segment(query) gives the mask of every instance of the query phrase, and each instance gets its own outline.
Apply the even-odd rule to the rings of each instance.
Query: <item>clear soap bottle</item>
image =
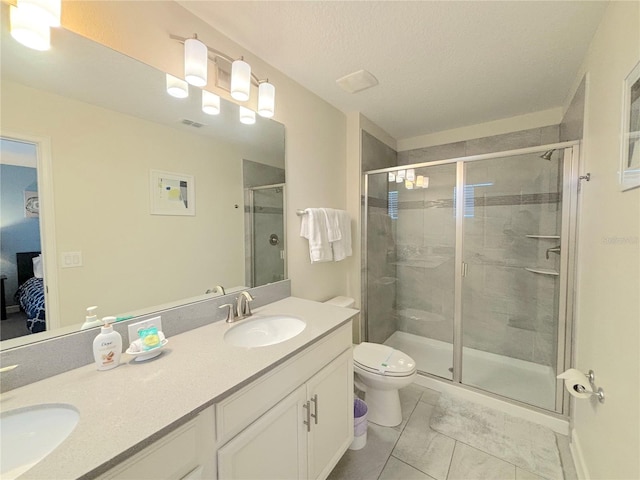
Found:
[[[85,322],[81,325],[81,330],[83,330],[97,326],[103,325],[103,322],[98,318],[96,314],[97,306],[91,306],[86,309],[87,314],[86,315]]]

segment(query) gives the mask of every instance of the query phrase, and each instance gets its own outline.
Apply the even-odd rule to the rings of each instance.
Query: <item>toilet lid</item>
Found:
[[[415,362],[412,358],[402,352],[385,345],[363,342],[355,347],[353,353],[354,361],[359,367],[371,372],[388,376],[407,376],[413,374],[416,370]]]

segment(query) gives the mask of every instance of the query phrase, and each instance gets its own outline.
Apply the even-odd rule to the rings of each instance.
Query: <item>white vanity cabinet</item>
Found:
[[[215,478],[215,462],[211,460],[210,452],[215,448],[215,441],[214,432],[211,427],[214,423],[214,408],[210,406],[193,419],[173,431],[99,477],[100,480],[155,480],[159,479],[194,480]]]
[[[353,436],[353,374],[351,340],[351,327],[349,323],[265,376],[216,406],[216,418],[220,443],[217,455],[219,480],[236,479],[325,479],[351,443]],[[244,407],[252,411],[247,415],[240,414]],[[266,410],[261,414],[255,415],[260,410]],[[256,419],[247,422],[252,416]]]
[[[250,383],[221,401],[202,411],[197,416],[102,475],[100,479],[122,479],[141,480],[145,479],[218,480],[242,479],[251,480],[325,479],[347,449],[353,438],[353,370],[351,321],[282,363],[260,375]]]

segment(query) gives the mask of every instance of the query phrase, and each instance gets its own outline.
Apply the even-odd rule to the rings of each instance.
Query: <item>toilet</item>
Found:
[[[354,347],[353,355],[354,361],[354,382],[356,387],[365,393],[365,401],[368,407],[368,420],[378,425],[391,427],[399,425],[402,421],[402,414],[399,396],[399,389],[407,386],[413,382],[417,374],[415,361],[409,356],[402,352],[385,345],[365,342]],[[353,308],[356,303],[353,299],[346,297],[336,297],[326,302],[337,306]]]

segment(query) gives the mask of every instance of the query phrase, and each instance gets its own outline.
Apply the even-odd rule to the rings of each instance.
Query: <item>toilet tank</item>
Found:
[[[323,303],[325,303],[337,306],[349,308],[354,308],[355,306],[355,301],[353,298],[342,296],[337,296],[330,299]]]

